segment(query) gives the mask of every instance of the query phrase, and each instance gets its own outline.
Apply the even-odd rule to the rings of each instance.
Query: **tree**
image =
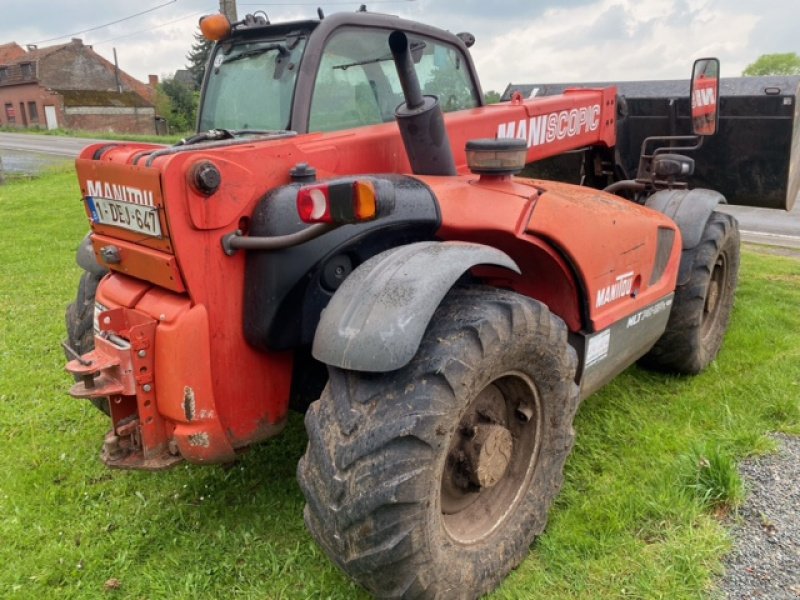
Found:
[[[194,89],[199,90],[201,86],[210,52],[213,46],[213,42],[203,37],[199,31],[194,34],[194,41],[189,52],[186,57],[189,62],[187,68],[192,75],[194,82]]]
[[[743,76],[791,75],[800,75],[800,55],[793,53],[779,53],[762,55],[753,63],[747,66],[743,72]]]
[[[501,99],[501,94],[493,90],[490,90],[484,93],[485,104],[492,104],[499,103]]]
[[[198,101],[198,94],[175,80],[174,76],[163,79],[159,86],[159,90],[167,97],[168,102],[158,108],[167,111],[163,116],[167,119],[171,133],[194,131]]]
[[[157,116],[166,119],[169,125],[169,117],[173,111],[171,99],[165,92],[160,82],[155,91],[155,96],[154,103]]]

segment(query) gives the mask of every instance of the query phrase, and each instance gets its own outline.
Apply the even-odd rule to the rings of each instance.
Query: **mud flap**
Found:
[[[502,251],[480,244],[457,242],[421,242],[392,249],[377,255],[360,266],[342,284],[323,313],[315,335],[312,351],[314,358],[326,364],[345,369],[370,372],[385,372],[398,369],[408,364],[416,353],[423,335],[434,312],[455,282],[470,268],[477,265],[496,265],[521,273],[516,263]]]

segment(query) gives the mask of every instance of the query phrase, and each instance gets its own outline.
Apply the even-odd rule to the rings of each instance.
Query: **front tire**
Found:
[[[730,319],[737,284],[740,259],[740,238],[737,221],[732,215],[713,211],[706,225],[700,241],[696,247],[684,250],[681,260],[681,270],[689,269],[689,277],[685,284],[679,284],[675,292],[673,305],[665,332],[650,351],[640,360],[644,366],[660,370],[690,375],[700,373],[715,359],[721,347]]]
[[[307,501],[304,516],[310,533],[333,561],[360,584],[379,597],[475,598],[491,590],[524,558],[532,541],[545,527],[548,510],[563,481],[563,465],[574,443],[573,419],[580,397],[574,380],[577,358],[568,343],[566,326],[540,303],[507,291],[490,288],[469,288],[452,291],[436,312],[414,359],[405,368],[381,375],[330,369],[330,380],[321,397],[305,415],[310,444],[298,467],[298,479]]]

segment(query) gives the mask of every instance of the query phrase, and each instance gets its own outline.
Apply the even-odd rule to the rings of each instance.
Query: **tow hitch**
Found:
[[[118,308],[101,313],[99,323],[101,333],[95,336],[95,349],[69,362],[65,369],[78,379],[69,391],[72,397],[84,399],[107,398],[113,428],[106,435],[101,458],[110,467],[158,470],[170,467],[182,460],[176,445],[170,443],[166,423],[156,410],[153,370],[153,355],[156,321],[148,316],[129,308]]]

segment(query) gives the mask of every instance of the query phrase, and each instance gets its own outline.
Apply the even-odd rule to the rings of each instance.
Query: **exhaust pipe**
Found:
[[[413,173],[423,175],[456,175],[456,167],[442,113],[437,97],[422,94],[411,54],[407,35],[401,31],[393,31],[389,37],[389,43],[405,99],[395,111],[396,118]]]

